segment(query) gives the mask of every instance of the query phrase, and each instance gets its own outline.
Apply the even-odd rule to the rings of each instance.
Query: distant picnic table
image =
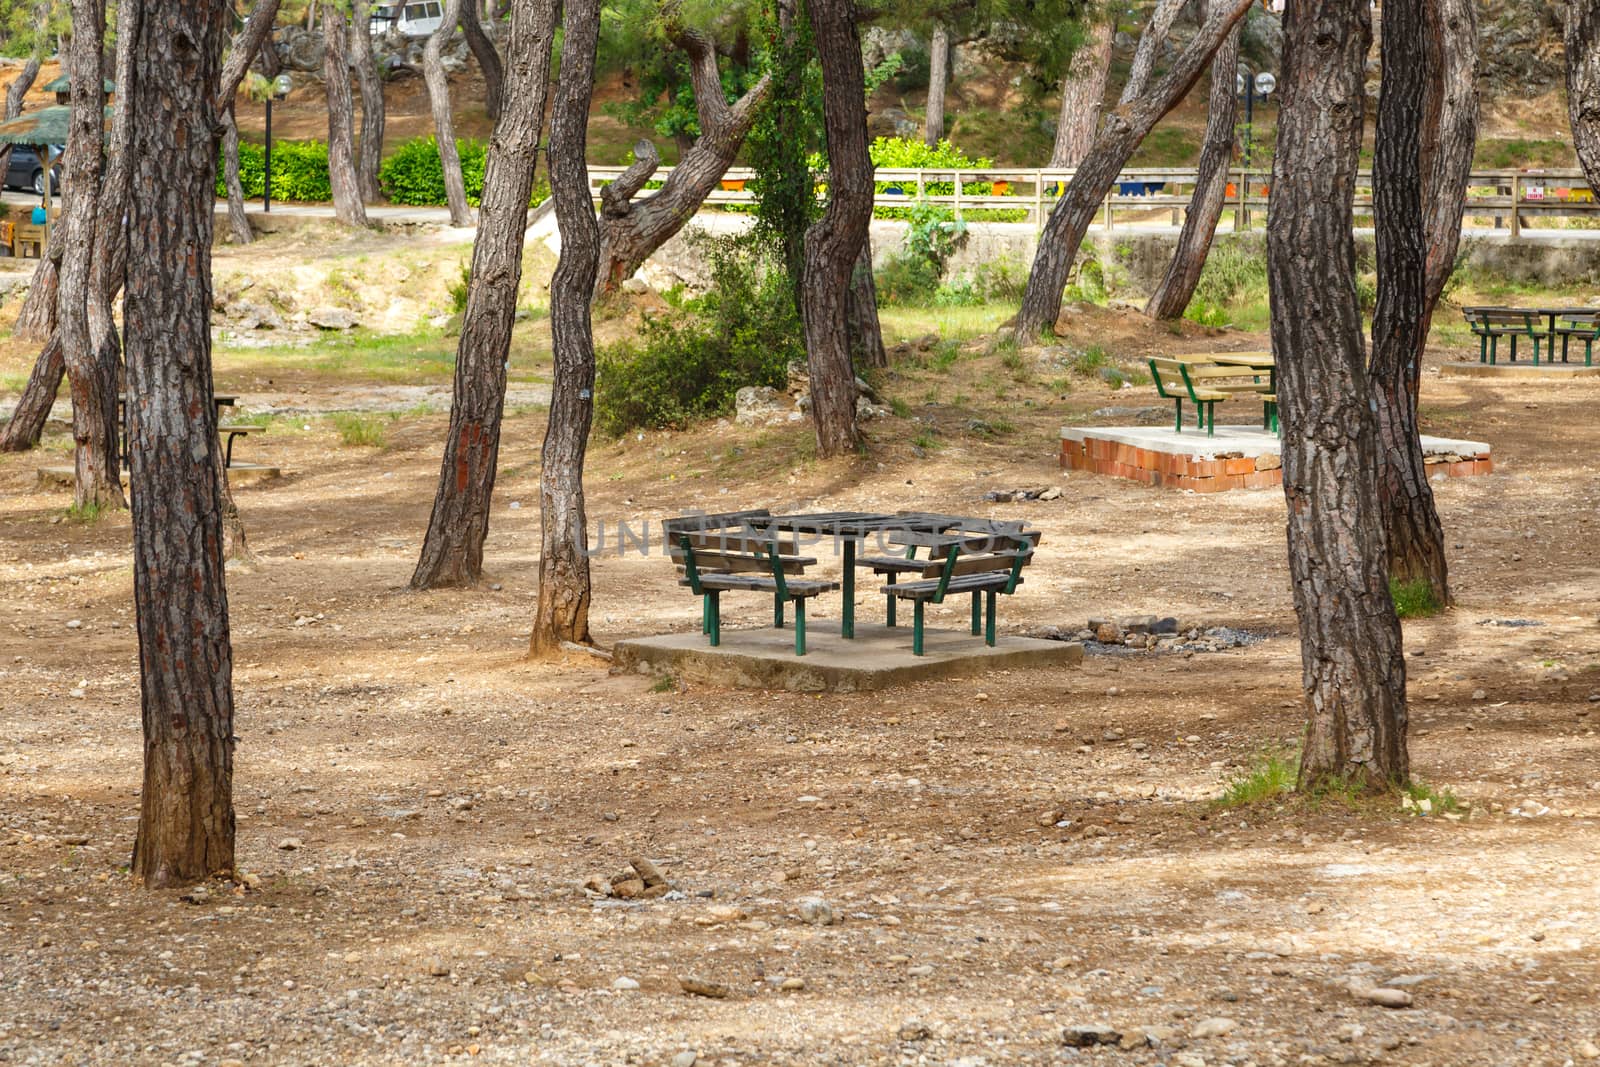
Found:
[[[913,653],[923,654],[925,603],[941,603],[949,592],[972,594],[972,633],[983,633],[989,646],[995,643],[995,597],[1014,592],[1039,540],[1039,532],[1026,529],[1024,523],[920,512],[874,513],[853,511],[774,515],[767,508],[711,515],[688,515],[665,521],[669,552],[680,572],[680,583],[702,598],[702,628],[712,646],[720,645],[720,593],[727,591],[769,592],[774,597],[774,627],[784,628],[786,607],[794,607],[795,655],[806,655],[805,601],[839,588],[842,594],[840,635],[847,640],[855,638],[855,570],[859,566],[885,578],[886,626],[896,626],[895,603],[904,598],[914,602]],[[843,562],[840,582],[803,577],[819,560],[800,554],[802,537],[831,537]],[[858,559],[861,544],[873,537],[886,554]]]
[[[1585,343],[1585,366],[1592,365],[1594,343],[1600,339],[1600,308],[1577,306],[1514,307],[1501,305],[1469,305],[1462,308],[1463,315],[1472,332],[1480,341],[1480,362],[1494,365],[1497,361],[1499,339],[1508,338],[1510,342],[1510,362],[1516,362],[1518,340],[1525,337],[1532,340],[1534,348],[1533,362],[1536,366],[1541,362],[1540,351],[1544,347],[1544,362],[1554,362],[1555,339],[1561,338],[1561,362],[1568,363],[1570,343],[1576,339]]]

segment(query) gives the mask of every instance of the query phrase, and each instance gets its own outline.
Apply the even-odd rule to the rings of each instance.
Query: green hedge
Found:
[[[379,173],[380,187],[392,203],[416,206],[441,205],[447,203],[443,169],[435,136],[430,135],[405,141],[395,153],[383,161]],[[481,197],[485,170],[486,147],[483,141],[459,138],[456,142],[468,202],[476,207]]]
[[[325,202],[331,200],[331,189],[328,175],[328,156],[326,144],[316,141],[297,142],[287,141],[274,141],[272,199],[286,201]],[[244,197],[252,199],[261,197],[264,190],[265,154],[263,146],[247,142],[240,142],[240,179]],[[215,191],[219,197],[226,196],[224,163],[220,155]]]

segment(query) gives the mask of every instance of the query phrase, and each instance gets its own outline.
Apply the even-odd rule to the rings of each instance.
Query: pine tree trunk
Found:
[[[34,270],[27,293],[12,329],[12,337],[21,340],[47,341],[56,333],[59,271],[64,249],[63,238],[66,216],[70,214],[71,201],[62,197],[60,214],[56,218],[43,254]]]
[[[588,618],[591,590],[583,484],[584,461],[592,417],[595,361],[590,312],[600,253],[600,236],[589,189],[586,158],[586,134],[594,77],[601,0],[566,0],[560,71],[552,113],[549,151],[552,195],[561,238],[561,253],[550,287],[554,374],[549,418],[542,453],[541,486],[542,537],[537,608],[530,643],[531,656],[556,655],[564,642],[591,643]]]
[[[889,365],[882,336],[875,282],[872,266],[872,256],[870,234],[863,242],[852,272],[850,285],[846,299],[847,327],[851,345],[852,362],[855,368],[880,368]]]
[[[348,55],[348,22],[335,3],[323,3],[322,20],[325,42],[324,75],[329,116],[329,176],[336,218],[343,225],[365,228],[369,225],[355,164],[353,104]]]
[[[59,336],[53,334],[36,360],[29,377],[11,417],[0,436],[0,452],[20,452],[29,450],[39,442],[65,373],[65,367]]]
[[[240,172],[240,161],[239,156],[240,140],[233,107],[228,107],[223,113],[223,152],[225,183],[227,194],[227,210],[230,234],[235,244],[245,245],[253,242],[254,234],[246,212]]]
[[[1420,147],[1423,175],[1423,197],[1427,243],[1427,305],[1431,315],[1454,268],[1461,233],[1463,212],[1476,141],[1479,109],[1476,83],[1478,34],[1473,0],[1427,0],[1427,60],[1429,72],[1424,124]]]
[[[256,56],[274,55],[269,41],[280,0],[257,0],[242,30],[233,38],[222,72],[216,106],[222,118],[224,167],[230,232],[235,243],[243,245],[252,243],[254,235],[245,211],[243,191],[240,179],[239,140],[235,111],[237,91]]]
[[[1050,168],[1075,168],[1087,153],[1095,138],[1103,105],[1111,57],[1114,27],[1108,19],[1100,18],[1090,26],[1087,37],[1073,54],[1062,83],[1062,97]]]
[[[848,315],[850,281],[863,245],[867,242],[874,194],[873,173],[863,115],[865,108],[864,71],[852,0],[814,0],[808,5],[823,77],[824,126],[829,164],[829,200],[823,216],[806,231],[801,289],[803,327],[808,357],[811,413],[815,424],[819,457],[829,457],[855,451],[861,441],[856,419],[856,395]]]
[[[948,30],[943,22],[936,22],[932,32],[929,47],[930,67],[925,119],[924,141],[928,146],[933,147],[944,137],[945,125],[945,107],[950,65],[950,43]]]
[[[1339,781],[1374,791],[1407,780],[1405,673],[1399,624],[1390,599],[1383,530],[1372,473],[1376,457],[1376,429],[1364,356],[1363,325],[1355,289],[1353,205],[1364,114],[1364,60],[1372,36],[1368,0],[1298,0],[1286,10],[1282,91],[1267,238],[1273,350],[1278,354],[1278,388],[1283,420],[1283,484],[1288,507],[1289,562],[1302,646],[1303,682],[1310,714],[1298,785],[1308,791]]]
[[[487,117],[492,121],[497,121],[501,116],[504,85],[504,66],[493,41],[485,32],[480,19],[476,0],[462,0],[461,24],[466,41],[478,64],[485,83],[485,105]]]
[[[368,202],[378,201],[381,197],[379,174],[381,166],[386,112],[383,79],[377,67],[371,38],[369,11],[367,0],[352,0],[351,40],[355,58],[354,66],[361,102],[361,124],[357,176],[363,199]]]
[[[1564,35],[1566,63],[1566,84],[1569,118],[1576,154],[1591,189],[1600,189],[1600,0],[1571,0],[1567,7]]]
[[[1157,320],[1176,320],[1184,314],[1198,285],[1224,207],[1228,171],[1232,156],[1237,105],[1234,78],[1238,65],[1242,27],[1236,25],[1212,60],[1207,125],[1199,159],[1196,182],[1182,228],[1169,264],[1147,305],[1145,314]]]
[[[234,871],[232,658],[222,552],[222,528],[215,470],[217,450],[211,367],[211,250],[216,159],[215,100],[229,5],[223,0],[192,0],[183,4],[152,4],[145,10],[135,50],[134,123],[129,228],[140,254],[140,269],[128,272],[126,318],[135,598],[139,636],[145,767],[132,873],[148,887],[159,888]]]
[[[1189,0],[1158,0],[1141,34],[1124,88],[1119,98],[1119,106],[1130,103],[1146,91],[1154,74],[1157,62],[1176,17]]]
[[[107,369],[97,357],[89,321],[90,271],[94,256],[103,158],[103,8],[99,0],[72,0],[73,33],[69,58],[72,103],[63,180],[71,193],[72,207],[66,217],[58,290],[59,335],[72,399],[75,479],[74,506],[80,508],[123,507],[114,360]]]
[[[521,277],[523,244],[545,109],[555,17],[553,0],[517,0],[512,16],[507,52],[506,111],[494,130],[488,150],[484,189],[456,363],[451,416],[438,488],[424,545],[411,584],[417,589],[467,584],[479,580],[495,477],[506,378],[505,374]]]
[[[1040,239],[1016,326],[1017,337],[1030,340],[1054,325],[1060,313],[1064,288],[1084,237],[1119,172],[1155,123],[1186,95],[1228,35],[1250,7],[1251,0],[1230,0],[1217,4],[1197,33],[1177,56],[1164,76],[1135,100],[1120,105],[1108,115],[1102,129],[1048,219]]]
[[[442,166],[451,226],[465,227],[472,225],[472,216],[467,202],[459,155],[454,135],[452,111],[447,78],[442,63],[442,47],[455,32],[463,0],[444,0],[444,15],[441,24],[428,39],[424,49],[423,67],[435,129],[437,146]]]
[[[1425,0],[1386,0],[1383,16],[1382,52],[1383,70],[1377,120],[1373,167],[1378,296],[1372,328],[1373,348],[1368,370],[1376,407],[1378,450],[1375,476],[1388,549],[1389,578],[1402,582],[1426,581],[1440,604],[1450,603],[1443,533],[1427,478],[1417,422],[1422,354],[1431,312],[1425,273],[1426,250],[1420,136],[1424,123],[1426,85],[1436,72],[1418,57],[1427,54]]]
[[[87,309],[93,348],[104,372],[114,384],[120,377],[121,346],[114,320],[114,302],[123,287],[127,257],[126,215],[131,177],[131,106],[120,106],[114,112],[94,237],[95,245],[88,282]],[[119,0],[117,7],[115,82],[118,100],[130,101],[133,75],[132,44],[137,38],[143,0]]]
[[[647,140],[635,145],[635,162],[614,182],[602,189],[601,262],[595,297],[601,300],[614,296],[648,258],[689,222],[732,164],[772,87],[771,76],[764,76],[733,105],[727,105],[712,41],[693,30],[675,33],[673,43],[689,57],[701,134],[681,156],[660,189],[640,200],[633,199],[660,163],[657,151]]]

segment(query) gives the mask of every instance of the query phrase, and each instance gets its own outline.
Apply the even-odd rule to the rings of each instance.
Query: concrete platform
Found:
[[[698,632],[663,635],[618,642],[613,649],[613,664],[623,670],[652,675],[674,675],[690,681],[727,687],[812,692],[851,692],[876,690],[928,680],[951,678],[977,678],[996,670],[1054,670],[1081,664],[1084,653],[1080,644],[1001,635],[993,649],[965,630],[925,630],[925,655],[911,654],[911,628],[857,624],[855,639],[847,641],[839,635],[836,620],[813,620],[808,627],[808,653],[803,657],[794,656],[792,629],[724,629],[720,646],[712,649]]]
[[[1062,468],[1131,479],[1147,484],[1209,493],[1245,488],[1269,488],[1282,486],[1280,438],[1256,426],[1218,425],[1213,436],[1192,428],[1179,433],[1167,427],[1062,427]],[[1424,436],[1421,441],[1430,476],[1465,476],[1492,473],[1491,446],[1483,442]]]
[[[1476,362],[1466,362],[1443,364],[1440,369],[1441,377],[1491,379],[1503,381],[1557,381],[1600,377],[1600,363],[1589,367],[1581,363],[1543,363],[1535,365],[1525,360],[1514,364],[1506,363],[1489,364]]]

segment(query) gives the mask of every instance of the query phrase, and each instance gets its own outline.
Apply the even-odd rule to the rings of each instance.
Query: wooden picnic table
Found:
[[[1528,307],[1516,307],[1508,305],[1467,305],[1462,308],[1463,314],[1470,316],[1485,312],[1523,312],[1546,318],[1546,335],[1554,337],[1556,328],[1556,319],[1564,316],[1575,315],[1594,315],[1600,308],[1581,306],[1570,306],[1552,307],[1548,306]]]

